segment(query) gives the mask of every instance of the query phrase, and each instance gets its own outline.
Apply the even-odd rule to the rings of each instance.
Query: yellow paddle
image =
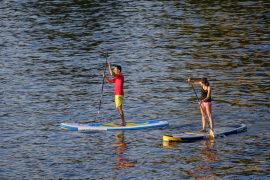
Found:
[[[206,117],[205,113],[200,103],[200,107],[203,113],[203,115],[207,121],[208,127],[209,125],[211,139],[214,139],[215,137],[213,132],[210,127],[209,121]],[[194,88],[192,83],[189,83],[192,87],[195,94],[197,98],[198,102],[200,101]]]

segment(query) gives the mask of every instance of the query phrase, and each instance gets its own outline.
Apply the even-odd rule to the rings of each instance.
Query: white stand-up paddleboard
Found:
[[[204,139],[210,139],[210,133],[206,132],[201,132],[195,131],[193,132],[186,132],[181,134],[167,135],[163,136],[163,140],[166,141],[172,142],[175,141],[192,141]],[[217,137],[221,137],[225,135],[226,136],[230,134],[239,133],[245,131],[246,131],[247,128],[246,125],[242,124],[243,125],[232,126],[216,128],[214,128],[214,136]]]
[[[148,121],[144,122],[127,122],[125,126],[118,126],[117,124],[113,123],[102,123],[94,124],[96,123],[91,124],[87,124],[69,123],[61,123],[61,128],[68,130],[84,131],[93,130],[134,130],[138,129],[155,128],[164,127],[169,125],[170,124],[166,121]]]

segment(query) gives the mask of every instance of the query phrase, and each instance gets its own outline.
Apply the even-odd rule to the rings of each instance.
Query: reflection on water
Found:
[[[116,173],[121,173],[120,169],[121,170],[128,169],[135,167],[135,165],[137,162],[137,160],[132,160],[128,158],[126,153],[125,152],[127,148],[127,143],[125,143],[124,131],[120,132],[122,133],[116,135],[115,137],[120,141],[112,144],[118,146],[119,149],[115,150],[113,150],[116,154],[117,157],[115,159],[116,163],[113,163],[116,170],[117,170]]]
[[[200,153],[202,158],[202,160],[199,164],[194,167],[194,171],[196,172],[191,172],[189,173],[191,177],[193,177],[197,179],[207,179],[212,178],[210,179],[217,178],[222,178],[226,176],[220,177],[215,175],[213,172],[215,169],[214,165],[211,163],[214,162],[219,156],[218,157],[218,152],[215,148],[214,150],[214,144],[215,144],[214,140],[208,140],[201,143],[205,145],[205,148],[202,149]]]
[[[192,170],[187,170],[187,173],[192,177],[196,179],[204,180],[209,179],[214,179],[223,178],[227,175],[221,176],[217,176],[215,173],[217,167],[215,167],[215,163],[218,159],[219,157],[219,153],[217,149],[215,149],[215,140],[204,140],[206,141],[201,141],[196,145],[200,146],[201,143],[204,147],[195,153],[196,158],[195,158],[188,163],[193,167]],[[183,143],[182,143],[163,141],[163,147],[167,149],[173,150],[179,146],[183,145]]]

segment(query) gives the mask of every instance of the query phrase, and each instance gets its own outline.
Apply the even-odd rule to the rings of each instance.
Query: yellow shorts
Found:
[[[123,103],[124,95],[115,95],[115,100],[116,108],[122,105]]]

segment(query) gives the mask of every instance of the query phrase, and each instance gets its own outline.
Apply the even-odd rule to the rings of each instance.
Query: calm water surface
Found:
[[[270,58],[269,1],[198,1],[190,0],[172,1],[81,1],[1,0],[0,5],[0,61],[1,97],[0,110],[1,123],[0,142],[1,153],[0,170],[1,179],[182,179],[270,179],[270,152],[269,148],[270,122]],[[123,107],[127,121],[140,121],[163,120],[169,121],[170,126],[164,129],[157,129],[134,131],[108,131],[76,132],[61,130],[59,124],[63,122],[93,123],[98,111],[103,72],[106,52],[112,65],[121,64],[125,78],[125,99]],[[245,123],[248,127],[248,132],[208,141],[200,141],[192,143],[163,143],[163,135],[201,129],[201,117],[195,95],[187,82],[188,77],[198,80],[207,76],[212,86],[214,126],[237,124]],[[98,122],[121,122],[114,105],[113,85],[105,84],[101,110]],[[201,88],[196,85],[196,92]]]

